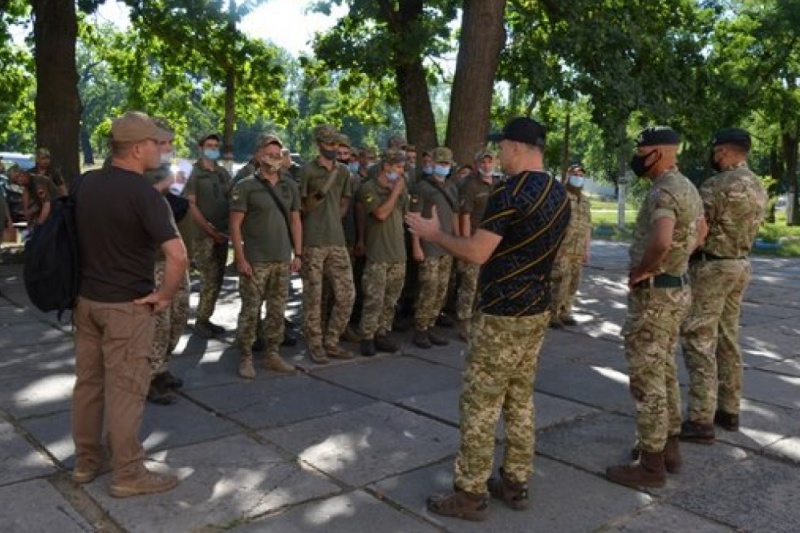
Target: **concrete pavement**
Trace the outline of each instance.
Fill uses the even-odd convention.
[[[451,346],[426,351],[415,348],[404,333],[402,354],[363,358],[317,367],[308,361],[303,343],[283,354],[310,372],[285,378],[257,367],[258,379],[247,384],[236,376],[238,353],[230,333],[220,340],[205,341],[187,331],[172,363],[173,372],[187,381],[177,404],[167,407],[148,405],[141,434],[153,467],[173,470],[183,479],[178,489],[165,494],[120,500],[108,496],[108,474],[81,488],[68,479],[74,453],[68,426],[74,359],[69,327],[29,307],[17,265],[0,267],[0,530],[41,532],[118,531],[350,532],[501,531],[581,532],[602,531],[653,532],[800,531],[800,260],[754,258],[754,277],[744,307],[741,336],[745,363],[745,400],[740,433],[719,432],[715,446],[683,445],[685,468],[662,489],[636,491],[607,482],[602,475],[606,466],[626,460],[635,432],[619,331],[625,316],[627,246],[597,241],[581,289],[577,327],[548,332],[536,381],[537,447],[530,511],[515,512],[493,501],[490,521],[479,525],[427,514],[424,497],[452,486],[452,461],[458,442],[458,392],[465,348],[450,329]],[[238,307],[235,277],[229,277],[214,320],[234,329]],[[679,355],[682,384],[687,378]]]

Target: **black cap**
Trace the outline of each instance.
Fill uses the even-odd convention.
[[[751,146],[751,137],[748,131],[740,128],[726,128],[720,130],[715,133],[712,139],[712,146],[716,147],[716,146],[724,144],[735,144],[749,150]]]
[[[636,141],[637,147],[660,145],[676,145],[680,144],[681,140],[680,134],[671,128],[664,126],[657,126],[647,128],[641,131],[637,137]]]
[[[500,132],[494,133],[488,136],[488,141],[497,142],[503,140],[509,140],[542,147],[545,146],[546,128],[536,121],[527,117],[518,117],[510,120]]]

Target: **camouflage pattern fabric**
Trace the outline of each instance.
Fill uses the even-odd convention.
[[[307,246],[303,251],[302,279],[303,285],[304,334],[310,349],[338,346],[340,337],[348,322],[355,299],[355,293],[349,254],[345,246]],[[322,301],[323,281],[330,283],[334,301],[329,317],[323,317]]]
[[[188,272],[186,272],[177,292],[170,306],[161,313],[155,314],[155,330],[150,359],[151,367],[153,374],[161,373],[168,371],[168,363],[171,355],[178,343],[186,325],[189,309],[190,286]],[[162,261],[156,261],[154,271],[155,285],[160,286],[164,279],[166,263]]]
[[[221,244],[216,244],[213,239],[207,236],[196,235],[194,241],[194,261],[200,277],[201,285],[199,293],[199,301],[196,313],[197,320],[211,320],[222,285],[228,254],[228,242]]]
[[[406,266],[405,262],[391,263],[367,261],[362,280],[364,299],[360,329],[364,338],[371,339],[376,335],[385,335],[391,331],[395,312],[395,307],[403,288]]]
[[[462,490],[479,494],[486,493],[486,483],[492,472],[496,426],[502,409],[504,415],[506,444],[502,468],[511,482],[526,483],[532,474],[535,437],[533,389],[541,346],[550,317],[549,311],[535,315],[520,317],[506,317],[478,314],[473,319],[464,379],[460,399],[460,421],[461,442],[455,464],[454,485]]]
[[[288,294],[290,271],[290,264],[286,262],[260,262],[251,264],[253,271],[252,279],[240,275],[239,284],[239,289],[241,304],[237,327],[238,331],[237,341],[243,355],[252,355],[252,346],[258,335],[266,340],[266,354],[278,354],[284,334],[284,315]],[[265,301],[267,309],[265,321],[260,321],[260,307]],[[260,326],[263,331],[257,331]]]
[[[424,331],[433,326],[445,304],[452,265],[452,256],[437,256],[435,257],[426,257],[424,261],[418,264],[419,268],[419,279],[417,299],[415,307],[415,328]]]
[[[458,320],[468,320],[472,318],[475,305],[480,266],[476,264],[458,260],[461,275],[456,304],[456,313]]]
[[[552,292],[551,309],[555,317],[563,318],[571,314],[576,294],[580,285],[583,263],[591,230],[591,223],[590,202],[581,192],[567,187],[568,196],[570,201],[571,215],[570,222],[555,260],[551,277],[552,285]]]
[[[569,260],[563,258],[554,264],[551,276],[552,286],[552,291],[551,310],[554,317],[560,318],[564,318],[571,315],[576,295],[580,285],[583,267],[583,258],[572,258]]]

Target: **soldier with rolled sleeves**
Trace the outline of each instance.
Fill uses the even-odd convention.
[[[432,329],[445,304],[452,266],[453,258],[444,248],[433,242],[427,241],[414,234],[412,238],[412,255],[418,266],[418,290],[416,298],[414,322],[415,331],[413,341],[416,346],[427,349],[434,345],[447,345],[449,340]],[[447,147],[438,147],[433,151],[434,169],[432,177],[423,177],[417,185],[411,201],[410,210],[429,217],[435,205],[442,230],[456,236],[460,235],[457,219],[458,203],[458,193],[454,186],[445,182],[453,166],[452,152]]]
[[[237,327],[240,352],[239,375],[245,379],[255,379],[252,347],[257,335],[257,327],[264,329],[260,332],[266,343],[265,368],[281,373],[293,373],[296,369],[280,357],[279,350],[284,334],[284,314],[286,306],[290,273],[299,271],[302,246],[302,229],[300,215],[300,197],[298,187],[286,173],[282,172],[281,140],[272,134],[262,138],[265,144],[259,152],[258,169],[254,175],[243,179],[232,188],[230,226],[236,264],[240,277],[241,308]],[[260,307],[266,301],[267,317],[262,324],[259,320]]]
[[[352,310],[355,296],[350,258],[347,249],[342,220],[353,194],[348,168],[336,161],[338,133],[331,125],[321,125],[314,130],[314,137],[318,145],[319,155],[300,170],[300,189],[303,219],[303,243],[302,265],[304,329],[311,359],[318,364],[327,364],[330,357],[348,359],[354,355],[340,346],[339,339],[347,324]],[[327,319],[323,321],[322,296],[324,279],[330,280],[333,297],[333,305]]]
[[[462,235],[473,235],[477,230],[483,217],[488,199],[494,185],[493,177],[494,167],[494,155],[488,151],[483,151],[476,155],[478,171],[469,176],[462,184],[459,193],[459,219]],[[461,280],[458,290],[456,308],[457,324],[460,337],[466,341],[469,337],[469,332],[477,290],[479,270],[479,265],[459,260],[458,265],[461,272]]]
[[[229,195],[231,184],[231,177],[227,170],[217,162],[220,156],[220,136],[215,133],[206,133],[197,140],[201,156],[195,164],[184,190],[184,196],[190,201],[190,214],[195,223],[195,233],[193,241],[194,261],[200,275],[201,285],[196,316],[195,331],[204,338],[210,338],[225,332],[224,328],[210,321],[221,289],[228,255],[228,241]]]
[[[406,253],[404,239],[403,216],[408,206],[408,196],[406,188],[405,167],[407,159],[404,153],[398,150],[387,150],[379,163],[380,168],[376,178],[363,184],[358,192],[358,203],[362,205],[367,216],[365,245],[366,253],[366,264],[362,281],[364,300],[360,329],[362,335],[361,352],[365,357],[375,355],[376,351],[395,352],[400,349],[389,337],[392,327],[396,304],[403,288],[406,266]]]
[[[591,221],[590,200],[582,193],[585,180],[583,167],[579,165],[572,165],[568,170],[568,174],[565,185],[570,201],[572,214],[569,227],[555,262],[552,275],[553,287],[552,314],[550,327],[557,328],[576,325],[576,321],[572,315],[572,308],[580,284],[583,265],[589,260],[591,237]]]
[[[675,360],[679,329],[691,302],[688,273],[688,257],[705,235],[706,227],[703,217],[702,202],[696,188],[677,168],[677,152],[681,136],[669,127],[652,127],[644,130],[638,135],[636,152],[631,161],[631,168],[636,175],[652,181],[651,187],[638,213],[630,250],[628,317],[622,331],[629,370],[630,387],[636,410],[638,460],[631,464],[607,468],[606,477],[611,481],[633,487],[662,487],[666,482],[666,472],[677,473],[682,466],[678,440],[681,425],[680,396]]]
[[[29,228],[33,231],[47,220],[52,209],[52,204],[60,195],[58,188],[51,179],[43,175],[35,174],[14,164],[8,171],[8,176],[12,183],[20,186],[23,190],[21,201],[22,208]]]
[[[741,303],[752,274],[748,256],[764,216],[767,195],[759,180],[748,167],[747,158],[751,142],[749,132],[738,127],[717,131],[712,141],[711,166],[717,173],[700,187],[709,233],[704,243],[691,257],[689,271],[692,282],[692,306],[681,330],[684,357],[690,380],[688,416],[681,429],[680,440],[709,444],[715,441],[714,423],[729,431],[738,431],[742,383],[742,361],[738,338]]]

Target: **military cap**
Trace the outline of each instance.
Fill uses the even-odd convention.
[[[151,117],[144,113],[135,111],[129,111],[122,116],[117,118],[112,121],[111,132],[111,137],[113,141],[120,142],[138,142],[150,139],[160,142],[167,141],[171,139],[170,133],[158,127]]]
[[[576,164],[573,164],[568,167],[568,171],[578,171],[578,170],[583,172],[585,171],[584,167],[580,164],[574,163]]]
[[[283,149],[283,144],[281,140],[276,135],[272,134],[261,134],[258,138],[256,145],[256,150],[269,145],[274,144]]]
[[[336,141],[339,146],[344,146],[350,148],[352,147],[350,140],[350,139],[346,134],[342,133],[338,133],[337,137],[337,141]]]
[[[204,132],[199,136],[198,141],[198,145],[202,145],[206,140],[210,139],[214,139],[221,143],[221,137],[218,133],[214,132]]]
[[[392,148],[390,148],[383,153],[382,158],[383,163],[389,164],[391,165],[403,163],[403,164],[407,161],[407,157],[404,152],[404,151]]]
[[[38,157],[51,157],[51,154],[49,149],[45,147],[40,147],[36,149],[35,155]]]
[[[509,140],[542,147],[545,146],[546,134],[546,128],[535,120],[527,117],[517,117],[510,120],[501,131],[488,135],[488,141],[497,142],[504,140]]]
[[[374,147],[366,146],[368,147],[363,147],[360,149],[361,153],[361,156],[368,158],[377,158],[377,151]]]
[[[171,138],[168,140],[173,140],[175,136],[174,130],[167,121],[167,120],[161,117],[153,117],[154,123],[161,129],[169,133]]]
[[[401,135],[395,135],[390,137],[387,143],[387,148],[392,149],[402,149],[403,146],[407,144],[406,138]]]
[[[338,140],[338,131],[331,125],[326,124],[318,126],[314,129],[314,138],[317,142],[321,143],[330,144],[336,144]]]
[[[484,158],[488,157],[492,159],[493,160],[495,156],[494,155],[491,151],[487,150],[483,150],[476,153],[475,157],[475,161],[482,161]]]
[[[716,146],[724,144],[735,144],[749,151],[751,144],[751,137],[748,131],[740,128],[726,128],[720,130],[715,133],[712,139],[712,146],[716,147]]]
[[[639,133],[636,140],[637,147],[653,146],[658,145],[676,145],[680,144],[681,140],[680,134],[671,128],[664,126],[656,126],[652,127],[646,128]]]
[[[442,162],[449,162],[450,164],[454,163],[452,155],[452,151],[446,147],[438,147],[433,150],[432,154],[432,158],[435,163]]]

